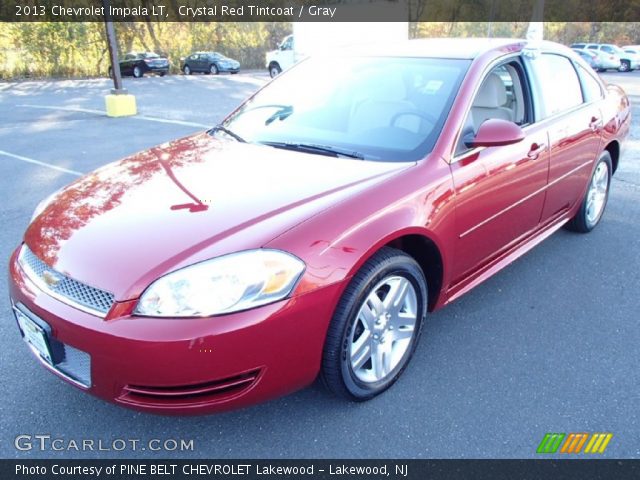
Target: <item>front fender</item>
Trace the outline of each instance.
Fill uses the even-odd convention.
[[[455,239],[455,223],[454,194],[449,165],[439,158],[432,158],[358,194],[310,219],[271,241],[266,247],[281,249],[292,253],[303,260],[307,267],[295,293],[302,294],[350,278],[379,249],[404,236],[411,235],[421,235],[432,241],[440,252],[443,263],[443,285],[447,285]]]

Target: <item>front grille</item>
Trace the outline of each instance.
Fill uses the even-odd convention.
[[[87,388],[91,386],[91,362],[89,354],[66,344],[61,343],[64,350],[64,357],[63,361],[53,366],[65,375],[65,376],[77,381]]]
[[[129,385],[125,386],[118,401],[134,405],[174,407],[197,404],[209,404],[218,403],[239,395],[250,389],[257,381],[260,375],[260,370],[254,370],[234,376],[204,383],[180,386],[151,386]]]
[[[20,251],[19,262],[28,275],[41,289],[62,301],[78,308],[84,311],[104,317],[114,303],[114,294],[82,283],[54,270],[36,256],[25,244]]]

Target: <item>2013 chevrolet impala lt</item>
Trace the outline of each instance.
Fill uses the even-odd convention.
[[[521,40],[467,40],[418,40],[372,52],[361,50],[332,56],[330,71],[324,58],[309,58],[264,87],[213,129],[155,147],[89,173],[39,204],[22,241],[10,260],[10,296],[21,334],[36,357],[48,369],[79,388],[118,404],[158,413],[204,413],[245,406],[299,389],[320,376],[330,390],[356,402],[369,399],[390,388],[408,365],[429,312],[452,302],[563,226],[588,233],[600,222],[630,123],[630,103],[621,88],[605,84],[574,52],[559,45],[543,41],[535,48]]]

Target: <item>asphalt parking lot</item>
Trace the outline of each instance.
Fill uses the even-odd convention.
[[[66,384],[40,367],[22,342],[10,310],[6,281],[0,282],[0,353],[3,375],[0,414],[0,458],[206,457],[211,458],[535,458],[535,450],[546,432],[611,432],[614,436],[603,457],[640,458],[640,172],[640,70],[629,74],[605,74],[606,80],[623,85],[633,101],[633,129],[613,184],[607,211],[601,225],[588,236],[560,231],[522,258],[450,306],[430,316],[412,364],[394,388],[369,403],[353,404],[331,397],[318,384],[278,400],[232,413],[198,417],[165,417],[143,414],[105,403]],[[142,149],[203,129],[215,123],[268,79],[260,72],[228,76],[174,76],[125,80],[125,87],[136,95],[140,116],[115,120],[104,116],[104,97],[110,87],[107,79],[0,83],[0,189],[4,199],[0,211],[0,270],[6,275],[8,256],[19,242],[37,202],[83,173]],[[194,440],[192,451],[111,450],[105,451],[18,451],[13,442],[19,434],[46,434],[66,440],[94,439],[108,446],[116,439]]]

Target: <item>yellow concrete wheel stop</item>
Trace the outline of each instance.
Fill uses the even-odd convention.
[[[128,94],[110,94],[105,97],[106,112],[109,117],[119,117],[136,115],[137,111],[135,96]]]

